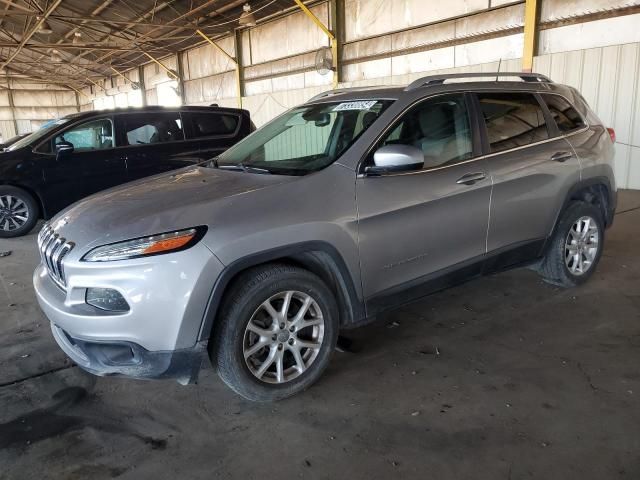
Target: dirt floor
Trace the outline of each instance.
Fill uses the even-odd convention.
[[[36,305],[30,278],[37,261],[35,234],[23,239],[0,240],[0,252],[11,250],[12,255],[0,258],[0,479],[198,479],[203,478],[284,479],[300,478],[345,479],[431,478],[436,479],[640,479],[640,192],[622,192],[615,225],[607,234],[605,254],[593,279],[580,289],[562,290],[542,283],[533,271],[519,270],[481,279],[435,295],[386,316],[373,325],[350,333],[351,352],[337,353],[322,380],[308,392],[277,404],[259,405],[246,402],[227,389],[209,368],[202,372],[199,385],[184,387],[172,382],[151,382],[92,377],[68,362],[53,341],[47,321]]]

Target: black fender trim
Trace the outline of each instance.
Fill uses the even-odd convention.
[[[594,186],[604,186],[607,191],[607,198],[604,199],[605,203],[605,216],[604,220],[606,230],[612,225],[617,205],[617,191],[612,189],[610,180],[605,176],[599,176],[585,179],[573,185],[568,191],[564,201],[556,216],[553,229],[542,250],[543,257],[551,240],[555,235],[561,216],[574,196],[581,190]]]
[[[337,287],[341,314],[341,327],[347,327],[361,322],[366,317],[364,302],[358,295],[356,291],[354,281],[341,255],[335,247],[323,241],[306,241],[255,253],[237,260],[226,266],[218,278],[213,288],[207,305],[197,341],[205,341],[209,339],[225,292],[232,279],[242,271],[255,266],[285,258],[294,258],[306,255],[316,258],[314,263],[323,263],[327,268],[325,273],[331,275],[331,279]],[[322,257],[329,260],[324,262]]]

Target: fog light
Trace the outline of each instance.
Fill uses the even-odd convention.
[[[99,309],[114,312],[126,312],[130,310],[130,308],[128,304],[121,294],[117,291],[112,289],[98,288],[88,288],[86,295],[86,303]]]

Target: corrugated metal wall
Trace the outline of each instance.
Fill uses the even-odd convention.
[[[42,123],[78,111],[76,92],[55,85],[32,83],[25,81],[12,79],[8,80],[0,81],[0,136],[4,139],[8,139],[19,133],[29,133],[39,128]]]

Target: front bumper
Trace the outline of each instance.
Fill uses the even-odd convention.
[[[51,323],[52,334],[61,349],[79,366],[90,373],[99,376],[120,376],[145,379],[157,379],[172,378],[185,385],[196,381],[206,350],[206,345],[203,341],[192,348],[170,351],[161,351],[151,352],[136,344],[127,342],[92,342],[76,339],[59,327]]]
[[[205,246],[199,244],[187,250],[170,254],[119,262],[91,263],[65,259],[66,289],[61,289],[50,277],[45,267],[41,263],[34,272],[33,281],[38,302],[51,323],[54,338],[67,355],[85,370],[98,375],[115,375],[143,378],[177,378],[184,383],[192,380],[200,365],[204,346],[197,341],[211,290],[223,266]],[[118,291],[125,299],[130,307],[129,311],[122,313],[101,310],[85,303],[87,288],[108,288]]]

